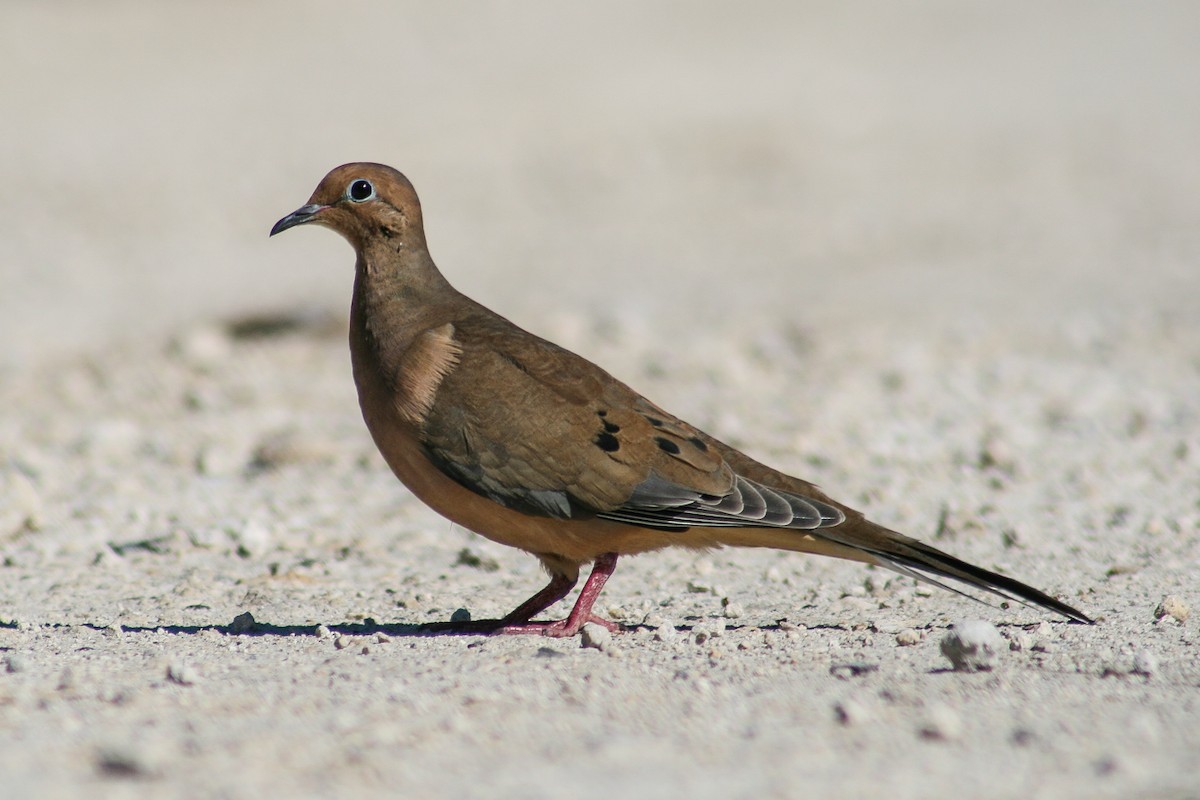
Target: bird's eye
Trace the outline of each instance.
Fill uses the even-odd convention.
[[[364,179],[356,179],[350,184],[347,190],[347,195],[352,202],[360,203],[365,202],[375,197],[375,190],[372,184],[368,181]]]

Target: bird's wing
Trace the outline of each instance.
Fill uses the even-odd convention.
[[[736,473],[710,437],[659,408],[587,360],[525,332],[499,318],[479,317],[454,321],[454,337],[462,353],[439,387],[437,397],[423,423],[420,438],[430,461],[460,484],[502,505],[531,514],[563,518],[594,516],[645,527],[660,528],[767,526],[809,529],[838,524],[844,517],[836,507],[798,493],[774,489]]]

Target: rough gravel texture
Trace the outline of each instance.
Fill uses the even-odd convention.
[[[891,798],[1189,798],[1200,792],[1200,637],[1188,612],[1200,599],[1200,100],[1196,5],[1176,3],[1008,8],[928,2],[913,6],[483,4],[466,13],[436,4],[302,2],[204,5],[8,3],[0,13],[0,103],[5,121],[0,230],[0,797]],[[417,503],[388,473],[359,420],[343,337],[353,255],[333,234],[305,230],[268,242],[269,225],[301,203],[330,166],[364,158],[405,169],[422,193],[433,255],[457,286],[529,328],[584,353],[679,415],[773,464],[811,479],[884,523],[1062,596],[1101,622],[1069,625],[1026,607],[988,608],[877,569],[769,551],[665,552],[622,561],[599,604],[627,633],[570,640],[415,635],[419,622],[504,614],[543,583],[534,559],[458,530]],[[938,648],[951,623],[983,617],[1007,640],[988,672],[952,672]]]

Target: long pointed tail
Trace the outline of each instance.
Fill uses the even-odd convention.
[[[870,522],[851,510],[844,522],[831,526],[806,530],[786,528],[741,528],[721,531],[717,538],[723,543],[738,546],[767,547],[819,554],[878,565],[980,602],[987,602],[973,594],[946,582],[951,581],[1010,600],[1052,611],[1076,622],[1094,624],[1093,620],[1075,608],[1029,585],[962,560],[917,540]]]
[[[943,579],[948,579],[1004,598],[1050,610],[1076,622],[1094,624],[1093,620],[1075,608],[1029,585],[962,560],[924,543],[860,518],[847,520],[845,524],[813,531],[813,535],[865,554],[879,565],[977,600],[975,596],[945,583]]]

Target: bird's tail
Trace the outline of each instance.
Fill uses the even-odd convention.
[[[842,524],[810,530],[751,528],[741,528],[722,533],[723,543],[740,546],[762,546],[827,555],[878,565],[981,602],[985,602],[969,592],[947,584],[948,580],[1018,602],[1047,609],[1076,622],[1094,624],[1093,620],[1075,608],[1037,589],[1014,579],[966,562],[922,542],[875,524],[852,512]]]

